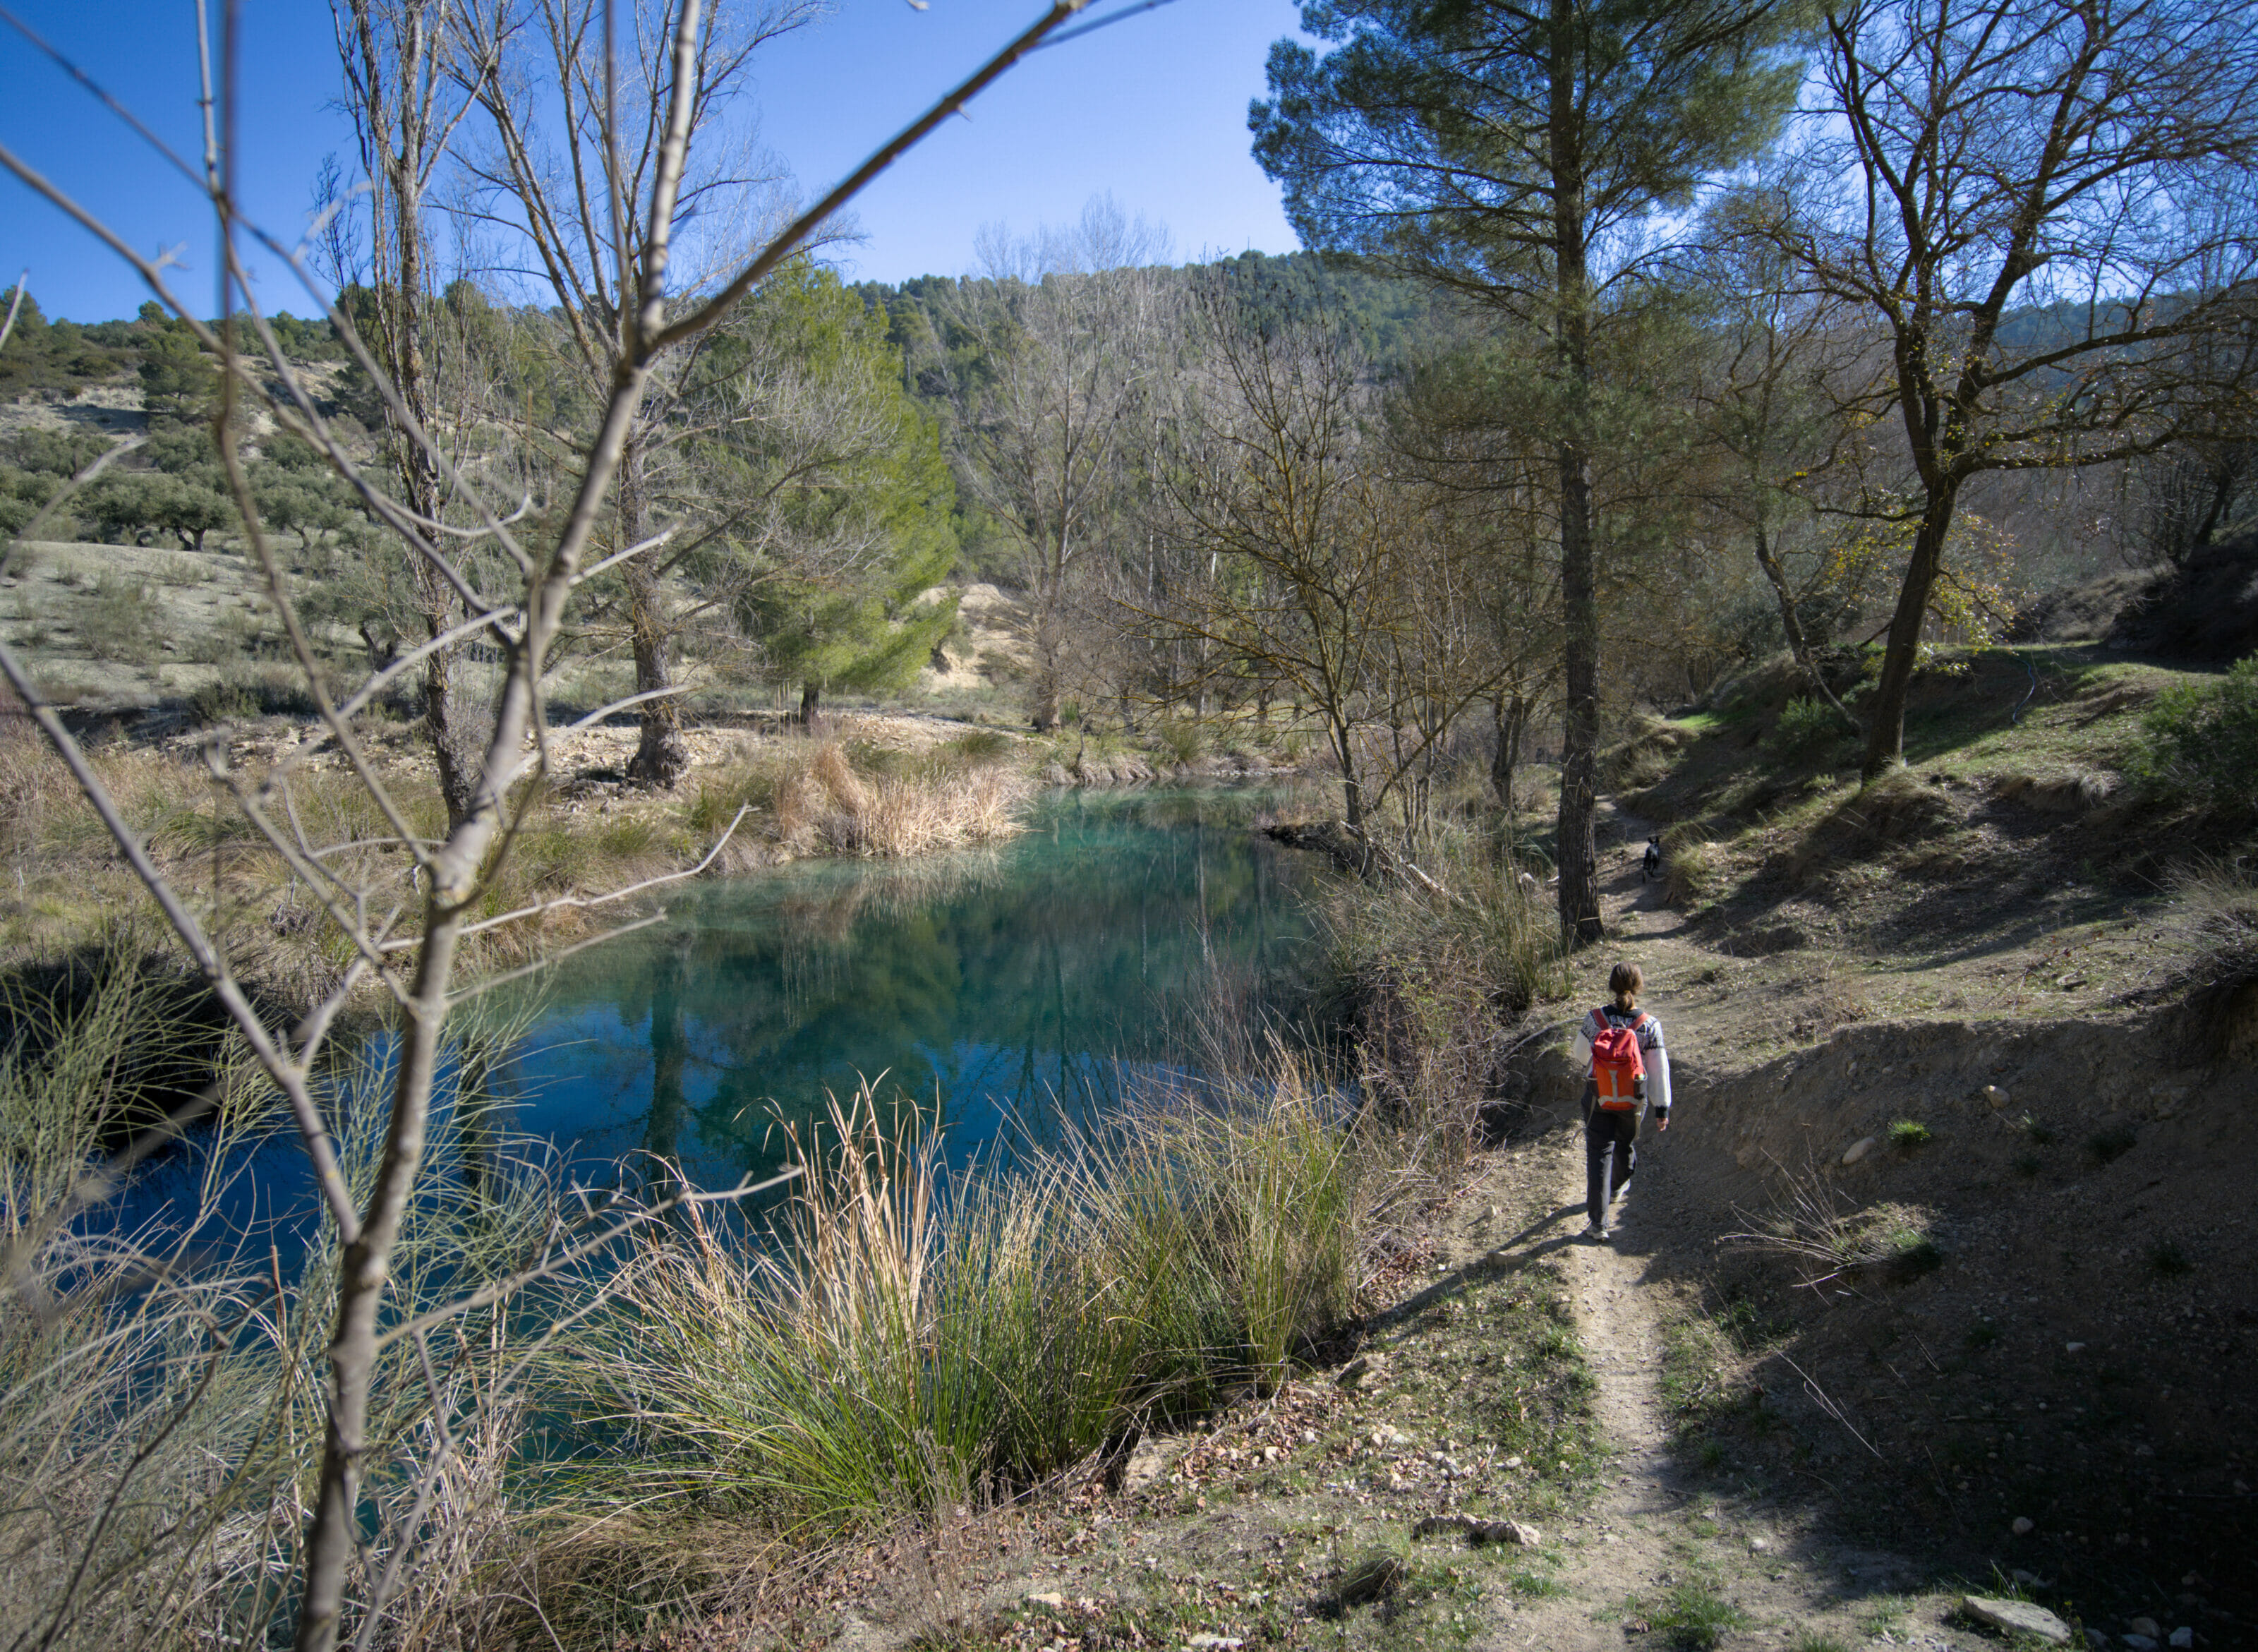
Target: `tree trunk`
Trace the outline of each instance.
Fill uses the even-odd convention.
[[[805,731],[812,735],[817,733],[820,726],[821,713],[820,701],[822,690],[820,683],[811,679],[804,682],[798,719]]]
[[[664,620],[659,578],[640,557],[624,564],[622,570],[629,597],[631,641],[637,694],[671,689],[670,639]],[[670,695],[643,702],[637,707],[641,731],[637,749],[627,768],[628,778],[636,784],[654,789],[671,788],[689,768],[688,751],[681,733],[678,696]]]
[[[1332,743],[1343,781],[1345,822],[1353,832],[1361,832],[1364,815],[1362,790],[1354,762],[1353,729],[1336,720],[1332,725]]]
[[[1755,553],[1760,568],[1773,588],[1792,653],[1818,693],[1853,733],[1864,733],[1862,726],[1828,685],[1808,644],[1786,577],[1764,526],[1760,522],[1754,529]]]
[[[1553,186],[1557,348],[1566,394],[1566,429],[1558,443],[1565,654],[1562,777],[1557,833],[1559,910],[1564,938],[1573,947],[1601,939],[1594,827],[1599,708],[1600,637],[1594,564],[1595,528],[1589,450],[1590,408],[1589,303],[1580,122],[1575,70],[1580,56],[1583,13],[1576,0],[1551,0],[1548,155]]]
[[[1510,819],[1514,809],[1514,783],[1529,713],[1528,701],[1522,694],[1494,696],[1492,700],[1495,741],[1490,778],[1495,794]]]
[[[1942,553],[1956,506],[1959,478],[1948,474],[1930,491],[1892,623],[1862,772],[1868,782],[1902,762],[1904,719],[1912,679],[1918,664],[1921,635],[1926,620],[1928,600],[1942,565]]]
[[[342,1623],[344,1582],[359,1551],[359,1491],[363,1459],[368,1450],[369,1396],[378,1357],[377,1324],[398,1232],[423,1157],[430,1102],[447,1011],[447,991],[462,918],[462,907],[443,904],[444,895],[426,904],[430,915],[399,1047],[393,1103],[383,1157],[359,1235],[344,1248],[338,1273],[337,1316],[327,1372],[325,1450],[308,1535],[304,1574],[307,1581],[296,1643],[305,1652],[333,1646]]]
[[[640,740],[626,771],[631,783],[653,789],[670,789],[689,768],[689,754],[681,732],[679,697],[671,693],[671,629],[666,614],[662,578],[647,554],[630,559],[621,566],[628,597],[636,693],[659,695],[639,704]],[[621,548],[638,544],[646,535],[639,452],[631,445],[621,456],[617,495],[617,527]]]

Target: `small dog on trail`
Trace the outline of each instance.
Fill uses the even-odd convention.
[[[1642,883],[1653,881],[1661,876],[1663,856],[1658,837],[1651,837],[1646,845],[1642,859]]]

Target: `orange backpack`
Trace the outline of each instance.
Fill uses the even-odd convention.
[[[1650,1017],[1638,1011],[1627,1025],[1615,1025],[1611,1008],[1604,1006],[1597,1012],[1604,1025],[1592,1039],[1592,1078],[1599,1107],[1610,1110],[1632,1110],[1644,1100],[1645,1074],[1637,1033]]]

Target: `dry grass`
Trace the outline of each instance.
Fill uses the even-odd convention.
[[[784,854],[835,853],[896,859],[1004,839],[1017,832],[1031,785],[1008,753],[943,748],[866,776],[841,742],[747,741],[732,764],[699,770],[688,799],[628,793],[600,809],[555,792],[538,796],[480,904],[480,918],[596,895],[694,865],[745,805],[751,810],[714,872],[746,872]],[[212,783],[195,751],[130,747],[112,740],[93,757],[104,783],[169,876],[228,947],[238,975],[281,1003],[309,1004],[332,989],[350,961],[343,943],[279,854]],[[0,717],[0,962],[48,960],[82,948],[122,915],[148,911],[147,901],[57,758],[22,717]],[[314,842],[359,845],[330,856],[332,869],[377,890],[407,890],[411,864],[385,842],[391,831],[364,791],[330,758],[302,767],[289,783],[289,808]],[[514,966],[633,914],[633,907],[593,911],[567,904],[471,938],[463,958],[466,975]],[[415,832],[436,836],[445,815],[414,735],[406,736],[386,778]],[[230,761],[254,779],[296,740],[295,727],[271,723],[237,732]]]
[[[764,789],[773,798],[772,833],[778,842],[797,848],[828,847],[834,852],[895,859],[1003,839],[1019,831],[1019,812],[1033,789],[1024,772],[1005,762],[971,760],[943,750],[869,778],[858,773],[843,743],[829,741],[809,753],[786,752],[770,774],[752,773],[722,779],[721,796],[735,791],[755,797]]]
[[[180,1034],[170,1009],[129,962],[102,970],[90,996],[11,1004],[12,1041],[0,1062],[0,1250],[10,1258],[12,1288],[0,1297],[0,1644],[77,1648],[262,1644],[293,1611],[288,1593],[321,1457],[323,1410],[317,1375],[334,1309],[337,1252],[322,1242],[290,1263],[263,1231],[233,1231],[222,1218],[231,1136],[205,1144],[208,1172],[157,1221],[131,1232],[54,1222],[74,1184],[99,1157],[107,1122],[86,1098],[139,1050]],[[373,1395],[373,1453],[366,1480],[373,1540],[351,1587],[360,1600],[396,1558],[401,1577],[376,1639],[378,1645],[480,1644],[495,1605],[483,1586],[539,1522],[508,1494],[522,1468],[528,1399],[511,1316],[486,1311],[442,1322],[429,1338],[430,1365],[407,1344],[394,1346]],[[415,1206],[394,1266],[394,1312],[411,1313],[518,1264],[569,1217],[545,1176],[492,1154],[473,1221],[453,1199]],[[388,1074],[373,1066],[335,1075],[324,1102],[342,1124],[347,1175],[360,1185],[374,1172]],[[256,1129],[268,1108],[248,1063],[222,1056],[224,1131]],[[461,1151],[444,1121],[431,1144],[442,1166]]]

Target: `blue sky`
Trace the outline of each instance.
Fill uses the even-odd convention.
[[[1000,220],[1019,232],[1073,218],[1090,195],[1109,191],[1123,211],[1167,226],[1179,256],[1293,249],[1276,191],[1248,156],[1247,100],[1261,94],[1267,46],[1296,24],[1292,0],[1175,0],[1031,59],[877,182],[858,204],[863,242],[835,252],[850,276],[886,280],[967,270],[978,226]],[[752,89],[763,143],[787,164],[804,194],[817,193],[1039,11],[1039,0],[934,0],[920,12],[903,0],[840,0],[833,15],[764,49]],[[146,252],[186,243],[180,283],[197,309],[214,301],[209,219],[193,191],[115,119],[12,32],[0,29],[0,140]],[[350,164],[351,128],[333,107],[337,75],[328,7],[319,0],[245,0],[245,84],[259,89],[242,115],[244,198],[255,216],[287,240],[302,233],[313,177],[325,152]],[[20,0],[16,12],[194,162],[201,154],[193,0]],[[25,267],[46,314],[88,321],[131,315],[146,295],[135,277],[87,235],[10,176],[0,175],[0,287]],[[307,310],[267,269],[261,299],[272,308]],[[1102,16],[1123,0],[1096,0],[1090,15]]]

